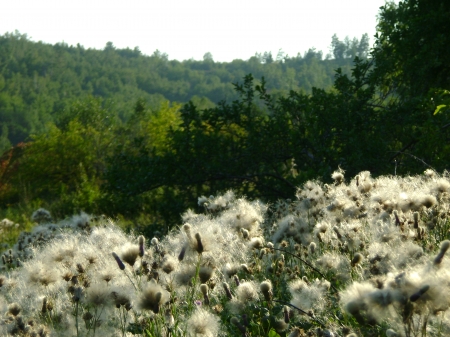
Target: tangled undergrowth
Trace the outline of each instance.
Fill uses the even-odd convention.
[[[450,336],[450,260],[445,254],[450,247],[449,234],[450,179],[446,171],[442,176],[428,169],[422,176],[372,178],[369,172],[362,172],[346,183],[343,172],[339,170],[333,174],[334,184],[329,185],[311,180],[298,190],[296,201],[283,200],[269,207],[259,202],[236,197],[231,191],[216,197],[199,197],[199,204],[205,211],[199,215],[190,210],[181,216],[183,223],[165,237],[146,239],[142,236],[126,234],[107,219],[95,219],[83,214],[61,223],[52,224],[50,215],[40,210],[44,224],[38,226],[30,233],[22,233],[14,247],[3,254],[0,281],[0,336],[291,336]]]

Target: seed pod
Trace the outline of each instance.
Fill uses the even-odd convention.
[[[195,236],[196,242],[197,240],[196,251],[199,253],[197,254],[202,254],[204,250],[204,245],[203,247],[202,239],[200,233],[196,233]]]
[[[181,261],[183,260],[186,252],[187,247],[186,243],[182,248],[179,255],[178,256],[178,260]]]
[[[233,297],[233,296],[229,287],[228,283],[224,282],[223,283],[223,287],[225,291],[227,297],[230,301]]]
[[[355,266],[361,262],[363,258],[362,254],[358,253],[356,253],[353,258],[351,262],[351,266],[353,267]]]
[[[145,237],[141,235],[138,237],[139,249],[139,256],[142,257],[144,256],[145,252]]]
[[[125,270],[125,266],[123,262],[121,260],[119,256],[114,252],[112,254],[118,265],[121,270]]]

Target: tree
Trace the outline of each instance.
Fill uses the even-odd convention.
[[[366,33],[364,34],[363,34],[359,42],[359,44],[357,48],[357,55],[359,58],[366,59],[368,56],[369,55],[370,41],[369,37],[367,33]]]
[[[393,90],[399,95],[407,99],[426,95],[431,88],[439,88],[450,89],[450,42],[448,31],[450,31],[450,3],[446,1],[422,0],[408,0],[397,3],[390,2],[380,8],[375,45],[371,55],[376,61],[376,69],[374,73],[380,85],[385,93]]]
[[[4,153],[6,151],[10,149],[12,145],[8,138],[8,127],[5,123],[4,125],[3,123],[0,136],[0,155]]]
[[[344,42],[340,41],[336,34],[335,33],[332,37],[331,48],[333,55],[335,59],[343,59],[345,55],[346,51],[346,46]]]
[[[214,62],[212,54],[210,52],[206,52],[208,53],[205,53],[203,57],[203,61],[208,62]]]
[[[344,40],[345,41],[340,41],[336,34],[333,35],[330,49],[332,50],[333,55],[336,60],[341,60],[345,58],[354,59],[352,58],[358,57],[361,59],[366,59],[368,55],[369,51],[369,38],[367,33],[364,33],[359,41],[355,36],[352,40],[347,35]]]
[[[369,80],[377,86],[378,96],[384,102],[385,108],[389,113],[385,114],[387,123],[396,127],[392,127],[393,141],[397,142],[397,146],[393,147],[391,159],[410,172],[422,170],[429,165],[438,170],[442,170],[448,167],[448,142],[450,138],[449,119],[445,114],[433,115],[444,91],[450,89],[450,39],[448,33],[450,26],[448,18],[450,14],[450,3],[443,1],[421,0],[409,0],[396,3],[390,2],[380,8],[375,45],[371,53],[375,64]]]

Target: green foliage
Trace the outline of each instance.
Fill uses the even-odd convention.
[[[450,24],[448,18],[450,14],[450,4],[444,1],[422,0],[401,1],[397,4],[389,2],[380,9],[375,46],[372,52],[372,56],[376,61],[376,69],[375,73],[382,89],[386,92],[393,89],[397,94],[406,99],[426,95],[431,88],[442,88],[449,89],[450,83],[450,46],[447,33],[450,29]]]
[[[166,100],[185,103],[192,99],[199,107],[208,108],[225,98],[230,99],[237,98],[231,83],[237,81],[248,73],[252,73],[257,77],[265,76],[267,82],[281,92],[286,93],[290,90],[303,90],[310,91],[313,86],[326,88],[331,87],[334,70],[339,65],[349,70],[350,62],[346,60],[321,60],[320,52],[308,52],[305,56],[285,57],[267,63],[252,57],[249,61],[236,60],[230,63],[213,62],[211,55],[206,54],[205,60],[199,61],[189,60],[183,61],[169,60],[167,55],[158,51],[149,56],[144,55],[137,49],[118,49],[110,42],[101,50],[86,49],[80,45],[72,46],[62,43],[50,45],[39,42],[33,42],[25,35],[16,32],[0,35],[0,100],[0,151],[27,139],[28,135],[44,132],[47,122],[59,123],[67,121],[68,111],[74,102],[92,95],[114,103],[109,112],[109,119],[119,118],[126,122],[133,112],[132,106],[141,97],[154,109],[158,109],[161,103]]]

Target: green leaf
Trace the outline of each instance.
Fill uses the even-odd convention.
[[[272,328],[269,332],[268,337],[282,337]]]
[[[444,104],[440,105],[439,104],[436,108],[436,110],[435,110],[433,115],[435,115],[439,113],[440,111],[441,110],[446,107],[448,106]]]

